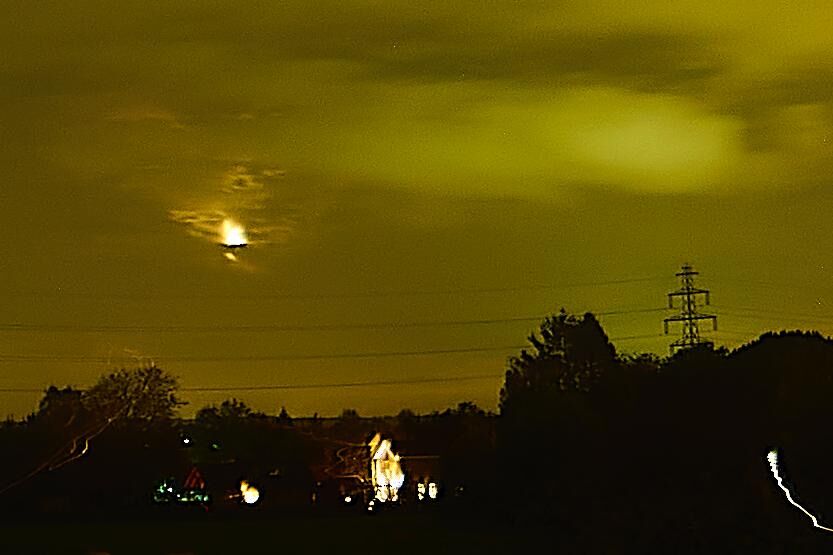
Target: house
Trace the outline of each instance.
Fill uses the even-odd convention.
[[[405,475],[400,464],[400,456],[393,452],[391,440],[382,438],[377,432],[368,444],[370,452],[370,468],[371,482],[374,487],[376,497],[380,502],[397,501],[399,497],[399,492],[405,480]]]

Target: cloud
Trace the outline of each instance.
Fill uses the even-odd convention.
[[[186,127],[174,145],[151,135],[152,125],[109,126],[91,141],[68,141],[66,132],[38,132],[37,151],[112,167],[114,173],[170,157],[168,167],[189,168],[182,182],[204,183],[203,169],[216,159],[278,160],[294,175],[312,175],[319,185],[373,185],[452,194],[528,197],[557,194],[566,185],[591,184],[633,192],[653,193],[758,187],[814,178],[800,167],[796,151],[814,153],[809,131],[790,128],[789,113],[805,118],[799,106],[833,106],[829,54],[833,41],[828,31],[831,11],[817,1],[803,10],[686,0],[673,8],[654,0],[632,7],[617,1],[494,4],[487,8],[465,1],[427,7],[403,1],[357,5],[324,0],[316,5],[289,0],[264,11],[251,2],[184,6],[171,10],[127,0],[116,17],[87,2],[59,18],[41,18],[41,8],[21,7],[33,24],[24,34],[13,28],[0,41],[13,54],[0,71],[0,93],[13,99],[47,95],[64,128],[90,137],[80,105],[118,106],[107,115],[109,121]],[[192,202],[231,212],[274,209],[273,169],[247,163],[206,195],[196,191]],[[21,130],[46,111],[33,102],[30,113],[19,115]],[[820,154],[818,166],[833,170]]]
[[[566,185],[586,183],[621,187],[631,191],[660,193],[720,188],[743,155],[743,122],[736,117],[713,111],[708,105],[683,96],[643,93],[609,87],[572,87],[519,97],[511,93],[483,94],[483,87],[471,84],[449,91],[439,85],[425,85],[417,91],[401,89],[396,104],[364,112],[366,116],[334,141],[339,148],[326,149],[323,163],[334,166],[332,171],[373,181],[450,193],[522,196],[559,195]]]
[[[680,91],[702,86],[704,82],[726,70],[726,60],[701,37],[650,31],[626,31],[616,34],[601,34],[572,30],[552,33],[520,33],[504,44],[490,44],[488,37],[474,36],[475,40],[455,42],[453,36],[437,37],[430,42],[391,53],[386,49],[377,49],[360,58],[367,62],[369,76],[383,80],[419,80],[424,82],[459,81],[498,81],[511,82],[513,86],[594,86],[623,87],[640,91]]]
[[[256,194],[261,192],[265,189],[263,183],[257,180],[255,176],[251,173],[245,165],[236,165],[223,176],[223,185],[222,192],[229,194],[241,193],[244,194]]]
[[[742,155],[741,121],[733,117],[712,112],[707,106],[687,98],[660,94],[640,94],[614,89],[586,89],[566,92],[545,125],[552,125],[552,145],[565,162],[574,165],[582,174],[577,179],[615,184],[640,191],[669,192],[692,189],[713,189],[719,187]]]
[[[250,244],[284,243],[289,240],[296,226],[293,209],[288,206],[278,208],[272,205],[275,198],[271,187],[285,175],[282,171],[270,168],[252,170],[246,164],[235,164],[218,179],[219,185],[215,191],[194,202],[197,208],[175,209],[169,210],[169,219],[175,223],[183,225],[190,235],[217,243],[221,242],[221,230],[224,220],[231,219],[238,222],[244,226]]]
[[[220,231],[223,221],[229,216],[225,212],[218,210],[185,210],[175,209],[169,211],[169,217],[171,221],[185,226],[189,234],[193,236],[219,243],[221,239]]]
[[[184,129],[185,125],[175,113],[167,110],[151,107],[139,107],[123,108],[111,111],[106,114],[106,119],[110,121],[131,123],[148,122],[146,121],[166,123],[169,127],[177,129]]]

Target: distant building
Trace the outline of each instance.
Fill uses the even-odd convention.
[[[399,497],[399,492],[405,480],[405,475],[400,464],[400,456],[393,452],[391,440],[382,438],[377,432],[368,444],[370,451],[370,468],[371,482],[374,487],[377,499],[382,502],[391,501],[397,501]]]

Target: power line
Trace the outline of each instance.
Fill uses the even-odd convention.
[[[347,359],[403,357],[439,355],[465,353],[502,351],[525,348],[524,346],[513,346],[464,348],[427,350],[401,351],[380,351],[353,353],[295,355],[254,355],[227,357],[217,356],[195,357],[171,356],[141,356],[142,359],[172,362],[248,362]],[[0,355],[0,362],[60,362],[83,363],[91,362],[106,363],[111,361],[113,357],[73,355]]]
[[[332,331],[370,329],[402,329],[426,327],[450,327],[472,325],[489,325],[507,323],[542,321],[547,315],[459,320],[442,320],[407,322],[400,321],[369,323],[327,324],[296,325],[288,324],[246,325],[114,325],[42,324],[9,323],[0,325],[0,331],[15,332],[33,332],[128,333],[132,332],[153,333],[244,333],[271,332],[310,331]],[[666,308],[642,308],[593,312],[598,316],[621,315],[638,313],[661,312]]]
[[[809,288],[817,286],[817,284],[800,283],[790,282],[778,282],[759,280],[742,279],[728,278],[717,276],[710,274],[709,278],[711,282],[734,284],[740,284],[746,286],[757,287],[771,289],[795,291],[801,291],[806,292]]]
[[[721,306],[716,308],[721,313],[738,317],[753,319],[757,318],[764,319],[760,316],[753,316],[755,314],[772,317],[779,317],[790,320],[798,320],[805,319],[811,321],[815,321],[824,322],[833,321],[833,315],[815,314],[754,308],[750,307],[738,307],[726,306],[724,310]],[[742,314],[744,311],[752,314]]]
[[[717,330],[715,333],[718,335],[730,335],[743,337],[747,337],[759,335],[764,332],[744,331],[722,330]]]
[[[607,338],[611,341],[622,341],[642,339],[656,338],[660,338],[664,337],[664,334],[656,333],[651,334],[647,334],[624,336],[615,337]]]
[[[719,330],[714,333],[719,334],[717,335],[725,334],[749,338],[750,336],[754,339],[766,334],[773,334],[777,335],[779,333],[771,330],[758,330],[754,331],[750,330]]]
[[[64,291],[49,291],[45,292],[25,291],[3,293],[3,297],[43,297],[90,298],[99,300],[107,299],[139,300],[144,301],[150,298],[161,299],[201,300],[214,299],[252,299],[256,300],[273,299],[307,299],[365,298],[403,296],[422,296],[518,292],[540,290],[553,290],[614,285],[663,280],[663,277],[636,277],[611,280],[554,284],[535,284],[522,286],[471,288],[456,288],[417,290],[385,290],[360,292],[316,293],[283,292],[267,294],[184,295],[110,294]]]
[[[504,374],[485,374],[454,377],[432,378],[421,378],[406,380],[388,380],[357,382],[347,382],[320,384],[296,384],[249,386],[204,387],[185,387],[180,389],[181,391],[200,392],[258,391],[281,390],[313,389],[330,388],[342,388],[372,386],[404,385],[430,383],[471,381],[502,378]]]
[[[404,385],[412,384],[469,381],[502,378],[503,374],[482,374],[452,377],[432,378],[419,378],[408,380],[387,380],[356,382],[344,382],[317,384],[291,384],[247,386],[207,386],[181,387],[179,391],[204,392],[249,391],[307,389],[360,387],[367,386]],[[0,388],[0,393],[42,393],[44,388]],[[659,334],[650,334],[619,337],[610,340],[624,340],[663,337]],[[529,344],[522,347],[507,347],[514,349],[529,348]],[[436,354],[439,351],[431,351]]]
[[[207,386],[181,387],[178,391],[189,392],[220,392],[290,390],[309,389],[344,388],[356,387],[403,385],[430,383],[471,381],[502,378],[504,374],[479,374],[462,376],[437,378],[419,378],[404,380],[389,380],[304,384],[290,384],[243,386]],[[44,393],[44,388],[0,388],[0,393]],[[85,388],[78,388],[80,392]]]
[[[388,358],[457,354],[483,352],[496,352],[525,349],[529,349],[531,345],[508,345],[504,346],[404,351],[379,351],[354,353],[292,355],[259,355],[228,357],[213,356],[209,357],[165,356],[141,356],[146,360],[157,360],[167,362],[244,362],[277,361],[324,360],[339,359]],[[56,362],[79,363],[110,363],[114,358],[118,361],[121,357],[112,357],[77,355],[33,354],[16,355],[6,354],[0,356],[0,363],[5,362]],[[661,337],[661,334],[647,334],[608,338],[612,341],[643,339]]]
[[[213,332],[226,333],[240,333],[304,331],[331,331],[369,329],[388,329],[475,325],[483,325],[541,320],[545,316],[532,316],[528,317],[517,317],[473,320],[438,321],[368,323],[334,324],[288,325],[283,324],[265,325],[236,325],[232,326],[214,325],[167,326],[153,325],[144,326],[140,325],[89,326],[53,324],[0,324],[0,331],[96,332],[143,332],[154,333],[158,332],[191,333]]]
[[[472,381],[502,378],[504,374],[480,374],[450,377],[432,378],[418,378],[406,380],[386,380],[325,383],[289,384],[243,386],[204,386],[182,387],[178,390],[185,392],[221,392],[291,390],[341,388],[402,385],[434,383]],[[45,388],[0,388],[0,393],[43,393]],[[736,335],[741,336],[758,335],[759,332],[748,331],[720,330],[716,334]],[[619,337],[610,340],[642,339],[647,338],[662,337],[662,334],[650,334]],[[436,352],[449,352],[447,351],[432,351]],[[81,391],[85,388],[76,388]]]
[[[293,384],[242,386],[205,386],[183,387],[179,391],[190,392],[212,392],[257,391],[341,388],[375,386],[407,385],[412,384],[470,381],[502,378],[503,374],[477,374],[464,376],[433,378],[419,378],[408,380],[385,380],[354,382],[342,382],[318,384]],[[417,353],[422,354],[445,354],[453,352],[477,352],[491,350],[528,349],[530,345],[505,347],[409,352],[366,353],[345,355],[350,357],[379,356],[410,356]],[[26,355],[17,355],[14,360],[2,360],[10,357],[6,355],[1,355],[0,362],[18,361],[33,362],[50,360],[51,355]],[[44,388],[0,388],[0,393],[43,393]],[[612,340],[629,340],[662,337],[661,333],[608,338]],[[330,358],[343,355],[315,355],[305,358]],[[84,362],[97,359],[95,357],[84,357]],[[71,361],[81,361],[83,357],[74,357]],[[221,360],[237,360],[229,358]]]
[[[0,393],[44,393],[45,388],[37,388],[39,389],[31,388],[0,388]]]
[[[231,357],[223,357],[215,356],[209,357],[157,356],[144,356],[140,358],[170,362],[242,362],[320,360],[404,357],[486,352],[494,352],[529,348],[529,345],[511,345],[507,346],[405,351],[388,351],[353,353],[295,355],[258,355]],[[0,355],[0,362],[58,362],[81,363],[109,363],[114,357],[98,357],[78,355]],[[659,337],[658,333],[644,336],[631,336],[620,338],[624,340],[643,338]]]

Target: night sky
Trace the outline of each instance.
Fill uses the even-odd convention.
[[[768,329],[801,328],[833,333],[833,133],[833,12],[828,1],[794,3],[714,1],[587,2],[178,2],[178,7],[137,1],[13,2],[0,20],[0,215],[4,239],[0,261],[0,388],[42,389],[49,384],[87,386],[110,368],[155,362],[191,388],[379,382],[494,375],[484,380],[269,391],[185,392],[186,414],[234,395],[266,413],[333,415],[350,406],[365,415],[441,409],[467,399],[494,410],[506,359],[536,325],[535,320],[449,325],[441,322],[537,317],[556,310],[624,312],[599,317],[619,350],[665,353],[673,337],[662,337],[663,307],[682,263],[694,264],[720,318],[715,342],[732,348]],[[252,243],[229,261],[218,243],[224,218],[241,223]],[[35,408],[39,393],[0,392],[0,413],[22,416]],[[483,348],[492,351],[357,358],[340,355]]]

